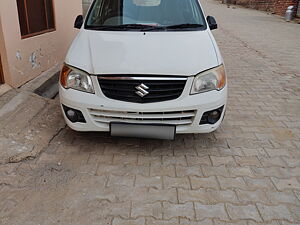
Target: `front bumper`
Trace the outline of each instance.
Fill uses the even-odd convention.
[[[60,95],[60,101],[62,105],[79,110],[83,113],[86,123],[73,123],[68,120],[63,110],[63,112],[67,125],[72,129],[78,131],[99,131],[110,132],[109,122],[119,122],[138,123],[143,124],[147,123],[156,124],[176,124],[176,133],[209,133],[217,129],[220,125],[224,116],[227,102],[227,86],[220,91],[212,91],[194,95],[190,95],[190,88],[194,79],[191,76],[188,80],[181,96],[177,99],[163,102],[142,104],[126,102],[110,99],[104,96],[99,86],[95,85],[95,94],[91,94],[71,89],[65,89],[60,85],[59,91]],[[224,107],[221,118],[218,122],[212,125],[210,124],[199,125],[203,113],[216,109],[222,106]],[[93,83],[98,84],[96,77],[92,77]],[[185,117],[180,115],[185,115]]]

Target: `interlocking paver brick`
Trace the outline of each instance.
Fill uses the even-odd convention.
[[[245,189],[247,188],[245,183],[243,179],[244,178],[239,177],[231,178],[227,178],[219,176],[217,178],[219,182],[222,189]]]
[[[150,176],[164,176],[175,177],[175,166],[173,165],[165,166],[161,166],[151,165],[150,170]]]
[[[255,205],[242,205],[244,206],[238,205],[226,204],[226,207],[229,215],[231,219],[236,220],[243,220],[247,219],[252,220],[259,222],[263,221],[262,220],[257,209]]]
[[[155,188],[162,189],[162,177],[158,176],[149,177],[145,176],[138,175],[136,176],[135,185],[137,187],[153,187]]]
[[[233,157],[229,156],[224,156],[220,157],[216,156],[210,156],[213,166],[227,165],[232,166],[236,165],[236,164]]]
[[[126,154],[133,155],[133,154],[140,155],[150,155],[150,146],[146,147],[147,146],[143,147],[139,146],[135,146],[133,147],[127,147],[126,152]]]
[[[138,202],[142,201],[145,203],[151,203],[155,202],[155,199],[149,199],[149,195],[148,188],[143,187],[141,188],[137,187],[115,186],[111,186],[113,187],[108,187],[103,191],[97,191],[96,193],[97,199],[98,197],[101,201],[101,195],[106,200],[107,196],[111,196],[113,200],[109,200],[112,202],[130,202],[128,201]]]
[[[190,220],[184,218],[180,218],[180,225],[213,225],[213,221],[210,219],[205,219],[200,221],[196,221]]]
[[[247,185],[247,189],[252,190],[262,189],[273,190],[275,189],[273,184],[272,183],[269,178],[257,178],[244,177],[244,179]]]
[[[296,158],[282,157],[282,159],[286,162],[289,167],[300,167],[300,158]]]
[[[197,176],[201,177],[203,176],[200,166],[177,166],[175,167],[176,171],[176,176],[178,177],[193,176]]]
[[[269,141],[275,148],[273,149],[278,149],[278,152],[275,153],[274,156],[288,156],[290,157],[294,155],[294,152],[291,150],[289,149],[295,148],[295,146],[293,142],[289,140],[284,140],[286,141],[280,140],[269,139]],[[285,149],[285,151],[282,151],[282,149]],[[270,150],[268,153],[271,152]],[[273,156],[273,153],[269,153],[272,154]],[[267,148],[270,149],[270,147]]]
[[[285,167],[287,165],[282,158],[278,157],[273,157],[269,158],[265,157],[260,157],[259,159],[261,163],[263,166],[264,167],[274,167],[272,166]],[[289,166],[292,167],[294,166]]]
[[[89,158],[87,163],[90,164],[112,164],[113,159],[113,155],[102,155],[91,153],[93,154],[90,154]]]
[[[144,187],[128,187],[122,186],[120,187],[110,187],[106,188],[111,191],[110,192],[114,194],[115,198],[115,201],[120,202],[128,202],[130,201],[135,202],[154,203],[155,201],[155,199],[150,199],[148,188]]]
[[[217,148],[219,154],[217,155],[224,156],[244,156],[244,154],[240,148],[230,148],[226,147],[228,148]]]
[[[120,176],[110,175],[108,181],[107,186],[124,186],[133,187],[134,183],[135,177],[134,175]]]
[[[212,176],[207,178],[205,177],[199,177],[191,176],[190,179],[192,187],[192,189],[209,188],[219,189],[219,185],[217,181],[216,177]]]
[[[299,174],[300,174],[300,168],[289,168],[277,167],[273,167],[261,168],[253,167],[252,169],[254,174],[258,177],[269,177],[284,178],[282,179],[291,177],[296,176]]]
[[[286,224],[285,221],[271,221],[269,222],[259,223],[261,225],[292,225],[289,223]],[[248,220],[248,225],[257,225],[258,223],[250,220],[249,222]]]
[[[159,147],[161,148],[156,148],[151,152],[151,156],[173,156],[174,154],[174,150],[169,148],[163,147]]]
[[[96,175],[97,169],[97,164],[92,164],[94,165],[88,164],[83,164],[85,165],[81,165],[77,168],[79,173],[92,175]]]
[[[139,202],[137,203],[133,202],[132,204],[131,217],[135,217],[133,218],[139,217],[143,217],[148,216],[153,217],[156,219],[162,219],[162,206],[160,202],[152,203],[145,203]]]
[[[120,176],[129,175],[139,175],[148,176],[150,168],[146,166],[125,165],[113,165],[99,164],[97,171],[97,174],[100,175],[111,174]]]
[[[158,220],[151,218],[147,218],[146,221],[146,225],[179,225],[179,219],[175,218],[168,220]]]
[[[97,208],[99,211],[99,215],[108,216],[119,216],[123,218],[129,218],[130,210],[130,203],[111,203],[104,201],[98,204],[97,203]]]
[[[294,220],[292,215],[286,206],[281,205],[277,206],[271,206],[265,205],[258,203],[257,206],[263,219],[266,221],[277,220],[287,220],[291,222],[295,221]]]
[[[257,202],[266,203],[268,204],[270,202],[267,195],[267,192],[258,189],[258,190],[249,191],[243,190],[236,190],[237,195],[241,203],[246,204],[253,204]]]
[[[237,197],[237,196],[234,191],[230,190],[221,190],[207,189],[207,196],[209,203],[215,204],[218,203],[227,203],[225,202],[234,203],[238,203],[239,201]]]
[[[243,220],[232,222],[226,222],[218,220],[214,220],[215,225],[249,225],[249,222],[251,221]],[[255,224],[257,224],[256,222]],[[264,225],[266,225],[265,223]]]
[[[175,148],[177,147],[174,148],[174,155],[177,156],[197,156],[197,152],[194,148],[194,146],[189,148],[184,148],[183,150],[182,146],[178,146],[180,147]]]
[[[268,192],[266,193],[272,204],[277,205],[284,203],[286,204],[290,204],[299,205],[300,207],[300,202],[298,198],[296,196],[292,191],[287,191],[283,192]]]
[[[92,137],[86,138],[85,137],[83,143],[81,143],[80,144],[80,139],[74,139],[75,141],[71,144],[76,145],[76,142],[79,142],[78,144],[80,147],[80,152],[83,153],[99,154],[99,155],[104,153],[104,150],[106,145],[105,143],[99,144],[96,140],[95,142],[95,138],[91,136]]]
[[[112,197],[110,199],[111,202],[119,202],[117,201],[125,202],[130,201],[138,203],[155,203],[161,201],[178,202],[176,189],[170,189],[164,190],[152,188],[144,187],[127,187],[121,186],[123,187],[107,187],[105,190],[101,191],[97,191],[97,198],[101,199],[101,197],[106,200],[108,196]]]
[[[294,190],[295,195],[296,195],[300,202],[300,190]]]
[[[195,203],[196,216],[198,220],[202,220],[208,218],[214,218],[222,220],[228,220],[228,216],[226,212],[224,204],[220,203],[221,204],[210,205],[206,205],[199,203]]]
[[[224,148],[228,147],[228,143],[227,139],[206,138],[204,142],[205,142],[206,152],[207,150],[210,154],[208,155],[214,155],[216,153],[217,155],[218,151],[217,148]],[[196,148],[199,156],[204,154],[203,149],[202,147],[197,144],[200,142],[197,142]]]
[[[110,143],[106,145],[105,146],[103,154],[105,155],[109,155],[120,154],[126,155],[126,148],[118,146],[115,144]]]
[[[160,156],[149,156],[139,155],[138,158],[138,165],[143,165],[150,166],[150,164],[157,165],[161,165],[162,163],[162,157]]]
[[[108,177],[104,175],[100,176],[98,176],[82,174],[80,177],[79,175],[75,181],[77,182],[77,186],[84,188],[91,186],[92,187],[97,186],[99,188],[104,188],[107,182],[108,178]]]
[[[123,164],[127,164],[136,165],[137,163],[137,155],[132,155],[134,154],[128,155],[122,155],[117,154],[113,155],[113,164],[119,164],[117,165]]]
[[[187,162],[189,166],[202,165],[211,165],[211,162],[209,157],[207,156],[197,157],[199,156],[186,156]]]
[[[230,178],[231,177],[242,177],[246,176],[250,177],[254,177],[254,175],[250,167],[245,166],[243,167],[229,167],[228,169]]]
[[[287,205],[287,207],[293,218],[294,223],[300,224],[300,213],[299,215],[300,210],[300,206],[298,204],[297,206],[293,205]]]
[[[165,201],[172,203],[178,203],[177,192],[175,188],[166,189],[162,190],[151,188],[150,187],[149,192],[147,199],[145,199],[145,202]]]
[[[205,176],[209,177],[210,176],[223,176],[228,177],[229,175],[229,173],[227,167],[226,167],[222,165],[217,167],[213,166],[201,166],[202,171],[204,175]]]
[[[169,219],[173,218],[182,217],[190,219],[192,219],[195,217],[195,213],[193,203],[189,202],[184,204],[173,204],[168,202],[164,202],[163,205],[163,213],[164,219]]]
[[[282,148],[276,149],[278,148],[267,148],[265,149],[266,151],[270,156],[271,157],[281,156],[290,157],[290,152],[286,149]]]
[[[241,166],[260,166],[261,164],[258,159],[257,157],[253,156],[236,156],[235,159],[238,165],[239,164]]]
[[[266,151],[262,148],[242,148],[243,153],[247,156],[255,156],[268,157],[268,155]]]
[[[179,203],[194,202],[200,202],[204,204],[208,204],[208,196],[205,189],[192,190],[188,190],[178,189],[178,195]]]
[[[172,188],[176,188],[191,189],[190,181],[189,181],[188,177],[176,177],[176,178],[164,176],[163,179],[163,184],[165,189]]]
[[[163,156],[163,165],[176,165],[187,166],[187,161],[185,157],[186,156]]]
[[[112,224],[113,225],[145,225],[145,218],[131,219],[127,220],[119,218],[114,218]]]
[[[243,148],[257,148],[261,147],[265,148],[269,148],[273,147],[269,141],[265,140],[259,140],[240,138],[227,138],[226,140],[229,146],[232,148],[238,147]],[[254,126],[259,126],[259,124],[258,124]],[[253,121],[250,122],[253,123]],[[257,122],[260,123],[262,122]],[[248,125],[243,125],[246,126]],[[243,113],[245,113],[244,111]]]
[[[277,189],[282,191],[286,189],[296,189],[300,190],[300,184],[299,180],[296,179],[298,178],[293,177],[292,178],[286,179],[271,178],[273,182]]]
[[[219,155],[218,147],[211,145],[213,146],[208,147],[208,145],[207,140],[203,138],[199,138],[199,139],[194,141],[196,150],[197,152],[198,157],[200,157],[204,159],[208,157],[210,155]],[[209,162],[207,161],[206,161],[204,162]],[[200,146],[203,145],[205,146]],[[199,143],[200,141],[200,145]]]

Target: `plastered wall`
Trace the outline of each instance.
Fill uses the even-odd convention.
[[[65,55],[70,44],[79,30],[73,29],[74,22],[77,15],[82,14],[82,0],[54,0],[54,9],[56,25],[56,31],[28,38],[22,40],[20,31],[17,7],[17,4],[15,0],[0,0],[0,52],[3,66],[5,83],[6,83],[14,87],[18,87],[39,75],[43,72],[63,62]]]
[[[82,0],[83,8],[83,13],[85,16],[90,5],[93,1],[94,0]]]

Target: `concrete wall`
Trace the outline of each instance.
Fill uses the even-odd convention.
[[[82,14],[82,0],[54,0],[54,9],[56,25],[56,31],[51,32],[25,39],[21,39],[21,37],[16,0],[0,0],[0,52],[3,66],[5,83],[6,83],[14,87],[18,87],[23,84],[39,75],[43,72],[60,64],[63,62],[65,55],[70,44],[78,31],[73,28],[74,22],[77,15]]]

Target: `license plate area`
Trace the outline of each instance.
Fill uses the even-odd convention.
[[[175,138],[176,130],[176,126],[174,125],[149,124],[141,124],[121,123],[114,122],[110,123],[110,128],[111,136],[126,137],[131,137],[144,138],[155,139],[174,140]]]

